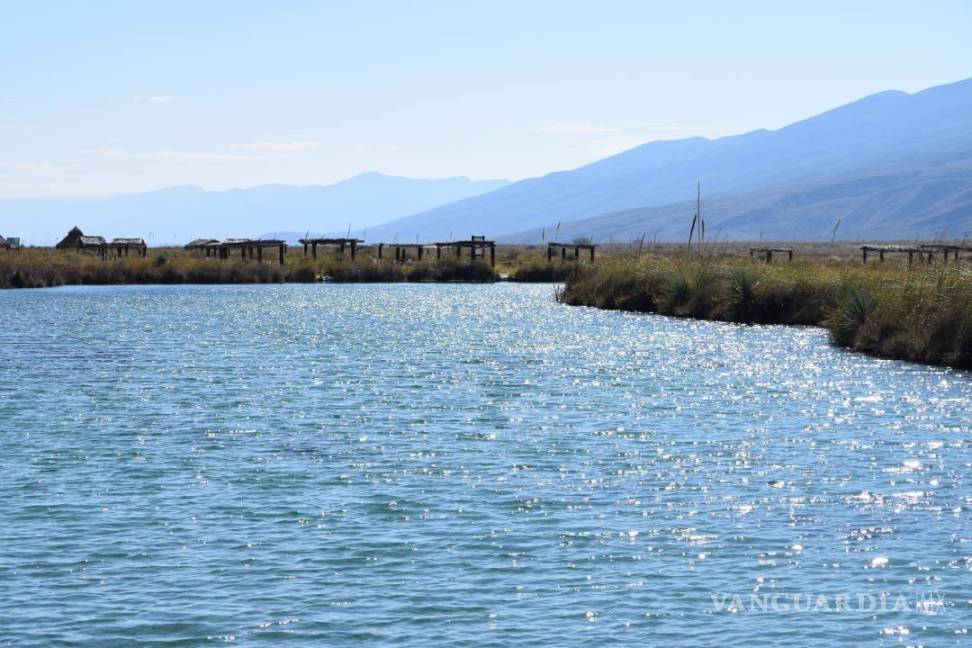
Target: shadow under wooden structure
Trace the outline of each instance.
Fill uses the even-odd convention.
[[[424,253],[427,245],[418,243],[408,244],[394,243],[390,244],[382,243],[377,243],[377,260],[383,261],[384,247],[393,248],[395,252],[395,261],[399,263],[405,263],[409,258],[409,251],[414,251],[415,259],[419,261],[423,259]]]
[[[128,257],[133,249],[137,254],[143,258],[147,256],[147,246],[145,242],[142,238],[116,238],[107,244],[107,248],[117,256],[119,257],[123,256]]]
[[[580,250],[585,250],[589,251],[589,258],[592,263],[595,259],[595,251],[596,245],[592,244],[582,244],[549,242],[547,245],[547,261],[551,262],[555,254],[556,249],[560,250],[560,257],[562,261],[567,260],[567,252],[568,248],[573,248],[573,259],[576,261],[580,259]]]
[[[305,258],[308,254],[309,248],[313,258],[317,258],[317,247],[335,246],[339,248],[339,252],[343,255],[347,247],[350,247],[350,260],[355,261],[358,244],[365,242],[363,240],[354,238],[306,238],[298,240],[303,246]]]
[[[860,248],[862,252],[862,263],[867,266],[869,253],[877,253],[880,262],[884,263],[886,254],[907,254],[909,267],[913,263],[916,254],[921,262],[927,258],[927,262],[931,262],[932,258],[932,254],[924,251],[921,247],[905,246],[885,246],[863,245]]]
[[[285,241],[278,239],[227,239],[218,244],[217,251],[219,259],[226,259],[236,255],[236,251],[239,250],[240,260],[255,259],[260,262],[264,261],[264,249],[276,250],[280,266],[284,264],[287,245]]]
[[[490,240],[486,240],[485,236],[472,236],[469,240],[465,240],[445,242],[437,242],[433,244],[436,250],[436,259],[440,261],[443,248],[452,249],[456,259],[461,259],[461,254],[463,249],[469,249],[469,257],[471,261],[481,260],[485,260],[486,251],[488,248],[490,255],[490,263],[491,267],[495,268],[495,249],[496,245],[495,241]]]
[[[771,263],[773,259],[773,254],[787,254],[788,258],[788,261],[792,262],[793,256],[793,248],[776,248],[762,247],[760,248],[750,248],[750,256],[755,258],[758,254],[759,258],[767,263]]]

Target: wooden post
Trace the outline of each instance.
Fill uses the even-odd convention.
[[[424,246],[418,244],[417,249],[417,257],[420,262],[423,258],[424,250]]]
[[[308,253],[308,245],[305,241],[305,243],[303,243],[303,256],[306,257]]]
[[[590,259],[591,263],[593,263],[595,259],[595,249],[593,245],[590,248]]]
[[[490,247],[490,259],[491,267],[495,269],[495,244],[491,244]]]
[[[913,251],[909,251],[908,254],[908,266],[911,267],[913,263],[913,255],[914,255]]]
[[[547,255],[547,260],[549,264],[552,260],[552,255],[553,249],[552,245],[548,244]]]
[[[286,246],[285,244],[280,244],[279,247],[279,263],[280,265],[284,265],[285,250]]]
[[[566,260],[566,246],[562,246],[561,249],[561,260],[564,261]]]
[[[461,246],[457,245],[455,247],[455,255],[456,259],[461,259]]]
[[[257,257],[259,262],[262,263],[263,257],[262,251],[263,247],[261,246],[260,245],[257,249]]]
[[[438,262],[441,258],[441,246],[437,244],[436,247],[436,259]]]
[[[575,245],[574,250],[574,258],[575,262],[579,260],[579,253],[580,247]]]
[[[885,251],[886,250],[883,249],[879,250],[879,261],[882,263],[884,263],[884,255]]]
[[[773,253],[772,250],[767,250],[766,255],[766,263],[769,264],[772,262]]]
[[[318,245],[315,241],[312,245],[312,253],[313,259],[317,260],[317,247]]]
[[[356,241],[352,241],[350,245],[351,249],[351,261],[354,262],[356,257],[356,245],[357,245]]]
[[[792,262],[793,258],[793,251],[792,249],[788,251],[788,261],[791,262]]]
[[[384,244],[379,242],[377,250],[377,257],[379,261],[381,261],[383,257],[383,248]]]
[[[340,245],[340,252],[343,257],[345,250],[345,242],[341,242]]]
[[[241,245],[241,258],[244,262],[246,259],[246,247],[243,245]]]
[[[868,251],[866,247],[862,247],[862,253],[863,265],[867,265],[867,251]]]

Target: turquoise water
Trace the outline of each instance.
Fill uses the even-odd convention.
[[[0,523],[0,643],[12,646],[190,646],[228,643],[245,646],[310,646],[382,643],[410,646],[661,645],[969,645],[972,614],[972,381],[967,374],[864,357],[832,349],[821,330],[694,322],[559,306],[550,286],[397,285],[341,286],[94,287],[0,292]]]

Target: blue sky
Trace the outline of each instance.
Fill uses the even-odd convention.
[[[0,197],[111,194],[188,184],[217,189],[270,183],[327,184],[369,170],[415,177],[523,178],[574,167],[650,140],[731,134],[762,127],[775,128],[874,92],[890,89],[912,91],[972,76],[972,2],[636,2],[612,1],[366,2],[0,2]]]

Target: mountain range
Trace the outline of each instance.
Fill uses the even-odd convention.
[[[457,239],[483,232],[504,241],[534,242],[558,232],[560,238],[577,235],[600,241],[629,239],[644,236],[675,240],[686,237],[694,209],[697,181],[704,180],[706,222],[710,233],[717,224],[726,239],[752,239],[760,234],[775,239],[830,237],[837,218],[847,221],[838,230],[838,238],[865,235],[876,238],[959,236],[972,229],[969,201],[972,148],[972,79],[909,94],[895,90],[876,94],[774,131],[762,130],[716,139],[693,138],[649,143],[576,169],[518,182],[492,192],[428,210],[369,229],[368,238],[385,239],[397,234],[403,240],[441,238],[451,232]]]
[[[496,189],[509,183],[505,180],[472,181],[461,177],[438,179],[415,179],[371,173],[362,174],[334,184],[309,186],[268,185],[221,191],[208,191],[195,186],[174,187],[148,192],[104,197],[20,198],[0,200],[0,234],[19,236],[31,244],[54,244],[75,224],[86,233],[109,236],[138,236],[146,238],[150,245],[180,244],[194,238],[259,237],[272,229],[289,239],[296,239],[308,232],[347,231],[347,227],[366,228],[377,223]]]
[[[333,185],[301,187],[274,185],[224,191],[206,191],[192,186],[103,198],[29,198],[0,200],[0,232],[34,243],[51,243],[74,224],[86,232],[115,236],[151,234],[150,244],[170,244],[196,237],[271,236],[294,240],[306,233],[345,234],[348,230],[370,242],[461,239],[479,233],[506,243],[587,237],[596,241],[681,240],[686,237],[695,208],[696,184],[703,181],[703,208],[709,240],[785,240],[962,238],[972,233],[972,83],[971,79],[912,93],[894,91],[881,92],[776,130],[762,130],[714,139],[698,138],[651,142],[578,168],[511,183],[504,180],[472,181],[462,178],[421,180],[366,173]]]

